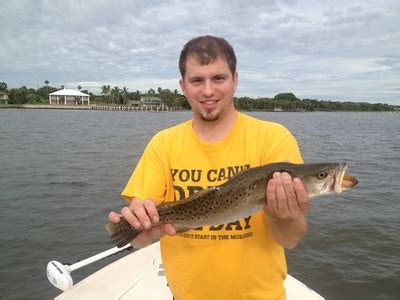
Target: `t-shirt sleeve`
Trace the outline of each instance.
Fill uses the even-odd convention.
[[[303,161],[299,147],[299,146],[295,138],[288,129],[281,125],[277,125],[270,133],[270,138],[265,147],[266,150],[264,152],[263,163],[283,162],[298,163],[303,163]]]
[[[133,197],[143,200],[150,198],[154,200],[158,203],[162,202],[164,200],[166,189],[166,183],[164,162],[162,161],[161,144],[161,138],[160,134],[156,134],[146,147],[144,152],[121,195],[125,199],[129,202],[131,201]]]

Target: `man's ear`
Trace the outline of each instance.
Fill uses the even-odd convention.
[[[236,71],[234,75],[234,79],[233,77],[234,81],[234,92],[236,93],[237,88],[238,84],[238,72]]]
[[[179,84],[181,89],[184,94],[186,94],[185,91],[185,84],[183,79],[182,78],[179,80]]]

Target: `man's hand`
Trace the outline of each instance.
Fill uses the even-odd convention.
[[[273,175],[273,179],[268,182],[266,190],[266,198],[268,199],[265,208],[265,210],[270,217],[281,220],[292,220],[306,214],[309,209],[309,198],[303,184],[300,179],[296,178],[292,180],[291,175],[285,172],[283,173],[275,172]]]
[[[310,203],[308,195],[302,182],[297,178],[292,179],[288,173],[275,172],[272,179],[267,183],[266,192],[266,196],[267,202],[264,208],[267,215],[267,219],[274,237],[280,244],[287,248],[294,248],[300,241],[307,231],[307,222],[304,215],[308,212]]]
[[[142,231],[131,243],[134,248],[142,248],[148,245],[166,235],[172,236],[176,234],[175,228],[170,224],[157,224],[159,221],[159,215],[154,200],[148,199],[144,201],[134,198],[133,198],[129,206],[123,207],[121,210],[121,214],[114,212],[110,212],[109,217],[109,221],[116,223],[120,222],[120,217],[123,216],[134,228]]]

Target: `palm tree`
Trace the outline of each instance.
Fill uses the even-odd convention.
[[[121,91],[122,95],[123,105],[127,105],[128,103],[128,97],[129,95],[128,88],[124,87],[123,88]]]
[[[121,90],[117,87],[119,86],[115,86],[111,91],[112,101],[116,104],[120,104],[121,92]]]
[[[104,85],[100,88],[102,89],[101,94],[102,94],[106,97],[107,101],[105,102],[109,103],[110,97],[111,88],[110,85]]]
[[[77,87],[79,91],[83,88],[79,85],[77,86],[79,87]]]
[[[141,93],[138,89],[134,94],[135,95],[134,98],[135,96],[134,100],[140,100],[141,98]]]
[[[50,81],[46,80],[43,82],[46,84],[47,98],[48,100],[49,96],[49,92],[48,87],[49,82]]]

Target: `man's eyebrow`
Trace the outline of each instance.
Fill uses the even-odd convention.
[[[212,77],[227,77],[228,75],[224,73],[219,73],[221,74],[217,74]]]
[[[191,77],[187,78],[190,80],[200,79],[203,79],[204,77],[196,75]]]

